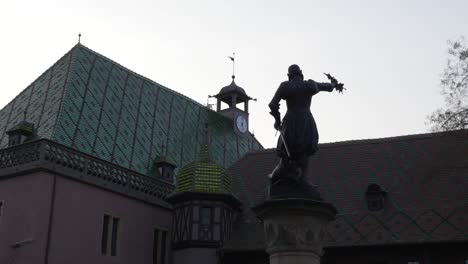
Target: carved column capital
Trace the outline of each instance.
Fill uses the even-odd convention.
[[[264,226],[267,248],[267,253],[270,254],[281,252],[298,251],[309,251],[318,255],[321,256],[323,252],[322,247],[323,234],[322,223],[309,223],[311,222],[315,222],[314,219],[295,219],[298,220],[307,220],[305,221],[294,221],[294,219],[290,219],[287,221],[280,221],[276,220],[269,220],[264,222]],[[310,222],[308,223],[298,223],[300,222]]]
[[[263,220],[266,243],[266,251],[270,256],[270,263],[319,263],[320,258],[323,254],[323,248],[324,228],[329,221],[333,220],[337,212],[335,208],[330,204],[320,201],[304,199],[279,199],[275,200],[268,200],[254,208],[254,210],[259,218]]]

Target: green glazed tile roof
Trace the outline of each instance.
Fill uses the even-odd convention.
[[[217,193],[222,193],[231,194],[232,189],[231,188],[232,181],[231,177],[224,168],[218,165],[210,159],[208,144],[203,144],[197,161],[192,162],[182,168],[177,177],[177,182],[176,193],[185,192]]]
[[[159,155],[175,162],[179,168],[197,159],[205,123],[208,123],[212,136],[210,149],[217,164],[228,167],[248,152],[262,148],[261,144],[250,134],[240,136],[233,132],[232,121],[183,95],[131,71],[115,62],[97,53],[78,43],[74,47],[0,111],[0,148],[6,147],[8,143],[7,131],[25,119],[34,124],[39,138],[46,138],[146,175],[154,175],[154,161]]]

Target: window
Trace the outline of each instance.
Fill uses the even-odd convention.
[[[0,223],[1,223],[3,212],[3,207],[4,201],[0,201]]]
[[[159,161],[155,162],[156,177],[161,178],[164,180],[171,182],[173,182],[174,178],[174,174],[175,172],[176,166],[165,161]]]
[[[370,211],[379,211],[383,209],[384,205],[384,198],[386,194],[386,193],[379,185],[375,184],[372,184],[368,186],[366,193],[366,199],[369,212]]]
[[[120,220],[119,218],[110,216],[105,214],[103,220],[102,238],[101,245],[101,251],[103,255],[107,255],[116,256],[117,250],[117,240],[119,229],[119,224]]]
[[[167,241],[167,231],[158,229],[156,228],[153,233],[153,264],[166,264],[166,259],[167,245],[166,247]]]
[[[199,238],[201,240],[212,240],[212,208],[210,207],[202,207],[200,213],[200,229],[201,227]]]
[[[211,221],[211,208],[209,207],[204,207],[202,208],[201,217],[201,224],[204,225],[210,225]]]
[[[111,247],[111,254],[112,256],[116,256],[117,244],[117,239],[119,223],[119,218],[113,218],[112,232]]]
[[[8,146],[12,146],[20,144],[20,135],[12,135],[10,136],[9,137],[9,142]]]
[[[108,215],[104,215],[102,233],[101,250],[102,254],[106,255],[107,254],[108,246],[107,248],[108,240],[108,235],[109,221],[110,217]]]

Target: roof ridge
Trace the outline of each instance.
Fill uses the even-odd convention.
[[[465,133],[468,135],[468,129],[459,129],[457,130],[445,131],[424,133],[404,135],[388,137],[376,138],[365,139],[347,140],[334,142],[320,143],[319,146],[321,148],[331,148],[336,147],[357,145],[364,144],[375,144],[395,142],[399,141],[414,140],[418,140],[430,138],[435,137],[441,137],[459,134],[462,135]],[[265,148],[265,149],[254,151],[249,152],[244,155],[244,157],[250,155],[257,155],[274,152],[277,148]]]
[[[87,47],[80,43],[79,42],[76,46],[80,47],[94,54],[99,57],[108,61],[113,64],[114,64],[135,75],[138,77],[142,78],[146,81],[150,82],[159,86],[177,95],[181,96],[198,105],[205,108],[209,109],[209,108],[198,102],[185,95],[170,88],[157,82],[152,80],[149,78],[138,73],[109,58]]]
[[[0,107],[0,111],[4,110],[7,106],[13,103],[14,100],[18,98],[26,91],[38,80],[45,74],[48,72],[55,66],[73,50],[78,44],[74,46],[69,50],[65,53],[57,60],[50,66],[37,77],[32,80],[34,81],[32,81],[14,97],[6,104],[1,108]]]
[[[371,144],[387,143],[392,142],[412,140],[420,140],[435,137],[439,137],[448,136],[456,134],[462,134],[466,133],[468,136],[468,129],[461,129],[457,130],[445,131],[438,132],[434,132],[414,134],[387,137],[367,139],[350,140],[334,142],[324,143],[319,144],[320,147],[328,148],[341,146],[348,145]]]

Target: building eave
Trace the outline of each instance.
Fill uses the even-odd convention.
[[[149,177],[100,159],[94,157],[47,139],[40,139],[0,150],[0,180],[8,178],[21,176],[38,171],[45,171],[92,185],[116,193],[145,202],[164,208],[168,210],[172,210],[172,206],[163,199],[174,190],[174,185],[160,180]]]

